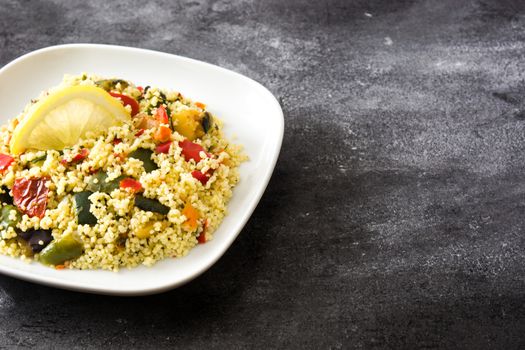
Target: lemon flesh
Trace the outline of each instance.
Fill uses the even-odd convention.
[[[12,136],[10,146],[11,153],[16,155],[22,153],[27,149],[46,150],[52,149],[61,150],[75,144],[89,132],[95,135],[104,132],[110,127],[120,125],[130,120],[130,114],[119,101],[99,87],[83,85],[68,87],[53,93],[36,103],[16,127]]]

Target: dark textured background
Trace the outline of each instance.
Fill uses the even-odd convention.
[[[517,348],[525,346],[525,242],[523,235],[525,200],[524,158],[525,138],[525,2],[521,0],[338,1],[281,0],[263,1],[129,1],[115,2],[18,1],[0,0],[0,61],[2,65],[31,50],[55,44],[78,42],[110,43],[154,49],[199,59],[238,71],[263,83],[279,98],[285,114],[286,128],[281,156],[267,191],[241,235],[221,260],[200,278],[181,288],[158,296],[127,298],[87,295],[39,286],[0,276],[0,347],[119,348],[319,348]]]

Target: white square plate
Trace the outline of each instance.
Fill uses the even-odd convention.
[[[284,127],[283,113],[275,97],[260,84],[242,75],[210,64],[179,56],[154,51],[117,46],[86,44],[72,44],[50,47],[29,53],[11,62],[0,70],[0,123],[4,123],[18,114],[28,102],[42,91],[59,83],[64,74],[79,74],[83,72],[130,80],[141,86],[149,85],[179,91],[185,96],[206,103],[210,111],[224,121],[224,130],[227,137],[244,146],[250,161],[241,165],[240,172],[241,179],[228,206],[229,213],[214,234],[214,239],[193,249],[186,257],[161,261],[150,268],[142,266],[132,269],[122,269],[119,273],[97,270],[57,270],[35,263],[30,264],[7,256],[0,256],[0,272],[18,278],[56,287],[93,293],[123,295],[141,295],[157,293],[182,285],[204,272],[219,259],[233,242],[249,218],[264,192],[273,171],[281,146]]]

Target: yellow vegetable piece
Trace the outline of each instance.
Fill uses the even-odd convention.
[[[11,153],[16,155],[22,153],[27,149],[46,150],[50,149],[61,150],[77,143],[80,138],[84,138],[89,131],[95,134],[102,133],[110,127],[119,125],[130,120],[130,114],[119,101],[100,88],[95,86],[80,85],[68,87],[53,93],[39,101],[31,107],[27,114],[17,125],[12,136],[10,146]]]
[[[191,231],[197,229],[198,224],[198,220],[200,216],[199,212],[189,203],[186,203],[185,207],[183,208],[182,213],[186,218],[186,220],[183,224],[185,228]]]
[[[154,222],[149,222],[136,229],[134,233],[135,233],[135,236],[141,239],[149,238],[150,236],[154,231]]]
[[[173,115],[173,118],[176,122],[175,130],[180,134],[192,141],[204,135],[204,131],[201,124],[202,122],[203,115],[200,111],[193,109],[187,109],[179,112]]]

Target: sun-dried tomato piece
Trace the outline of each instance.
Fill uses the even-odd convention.
[[[14,204],[19,208],[22,213],[26,214],[30,217],[36,216],[40,218],[44,216],[47,205],[49,189],[46,186],[46,182],[50,180],[47,176],[40,178],[22,178],[16,179],[12,190],[13,194]]]

